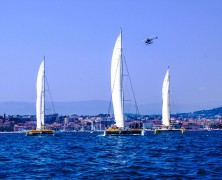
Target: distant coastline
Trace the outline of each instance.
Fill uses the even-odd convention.
[[[58,131],[58,133],[102,133],[105,131],[101,130],[97,130],[99,131]],[[26,131],[10,131],[8,132],[0,132],[0,134],[26,134]],[[201,131],[222,131],[222,129],[210,129],[212,130],[203,129],[189,130],[189,129],[185,131],[188,132],[186,131],[191,132],[189,131],[193,132],[196,131],[196,132]],[[148,132],[154,132],[155,130],[146,129],[143,131]]]
[[[113,114],[82,115],[77,115],[75,114],[67,115],[51,114],[45,116],[45,127],[56,131],[71,132],[88,132],[103,131],[109,126],[115,123]],[[175,127],[180,128],[180,127],[185,129],[188,131],[197,131],[204,130],[209,131],[214,130],[218,130],[222,129],[222,107],[214,108],[215,109],[197,111],[190,113],[185,113],[171,114],[171,122]],[[9,115],[5,114],[0,117],[0,132],[24,132],[36,128],[36,115]],[[149,131],[160,127],[162,123],[162,118],[161,114],[155,115],[145,115],[131,114],[127,113],[129,114],[125,114],[125,122],[126,127],[134,127],[135,124],[142,123],[145,130]]]

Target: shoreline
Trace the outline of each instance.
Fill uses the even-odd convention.
[[[96,131],[55,131],[58,133],[99,133],[104,132],[103,130],[100,130]],[[0,134],[20,134],[24,133],[25,135],[26,131],[10,131],[8,132],[0,132]],[[222,131],[222,129],[209,129],[211,130],[206,129],[190,130],[185,129],[185,131]],[[148,132],[153,132],[156,130],[146,130],[146,129],[143,131]]]

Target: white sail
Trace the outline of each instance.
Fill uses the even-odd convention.
[[[170,80],[169,67],[168,69],[165,76],[163,83],[162,90],[162,124],[166,126],[169,126],[170,124]]]
[[[123,106],[123,98],[122,79],[122,34],[120,33],[116,41],[113,51],[111,66],[111,82],[112,100],[114,112],[115,120],[117,127],[124,127],[124,123]]]
[[[43,60],[39,68],[37,79],[37,87],[36,85],[37,91],[36,108],[36,114],[37,124],[37,128],[35,129],[41,130],[44,125],[44,116],[45,112],[44,114],[45,93],[44,84],[45,86],[45,76],[44,78],[45,74],[44,69],[45,67],[44,62],[45,64],[44,60]]]

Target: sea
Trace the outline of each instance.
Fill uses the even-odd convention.
[[[222,179],[222,131],[188,131],[183,134],[179,132],[163,132],[156,135],[152,132],[146,132],[144,136],[103,136],[103,132],[95,132],[91,133],[85,132],[69,132],[71,133],[62,132],[58,133],[54,136],[26,136],[25,133],[0,133],[0,179]]]

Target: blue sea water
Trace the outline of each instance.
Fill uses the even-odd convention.
[[[0,134],[0,179],[222,179],[222,131],[201,131],[191,132],[191,131],[184,134],[177,132],[165,132],[154,135],[153,132],[146,132],[145,136],[101,136],[103,133],[60,133],[55,136],[47,136],[31,137],[24,134]]]

